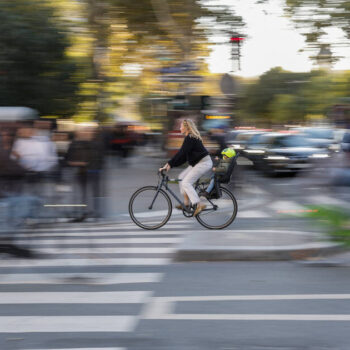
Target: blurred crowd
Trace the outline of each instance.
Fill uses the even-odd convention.
[[[101,178],[105,148],[103,136],[99,129],[95,127],[88,126],[77,129],[73,134],[56,132],[51,121],[37,120],[33,122],[27,122],[13,128],[2,128],[0,134],[0,155],[1,159],[0,178],[0,194],[2,202],[7,204],[7,224],[11,227],[21,224],[26,218],[36,218],[42,216],[47,208],[65,208],[64,215],[77,220],[83,220],[87,217],[97,218],[101,217],[101,208],[99,199],[102,195]]]

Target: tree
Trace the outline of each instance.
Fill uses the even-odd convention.
[[[349,45],[350,35],[350,2],[347,0],[285,0],[285,11],[287,15],[294,23],[296,28],[302,32],[306,40],[307,50],[311,51],[310,56],[317,64],[321,66],[325,63],[331,64],[341,58],[337,52],[339,48]],[[327,35],[332,32],[333,33],[337,32],[336,37]],[[260,0],[260,3],[267,2],[270,0]]]
[[[84,111],[82,117],[87,115],[91,118],[104,119],[116,106],[116,102],[131,91],[134,96],[145,96],[151,93],[158,93],[165,94],[169,91],[177,92],[180,84],[174,83],[160,83],[159,78],[159,69],[169,64],[173,66],[188,61],[196,61],[197,74],[204,74],[209,71],[204,59],[210,52],[208,37],[209,33],[214,31],[214,23],[220,23],[220,31],[226,33],[233,29],[241,28],[244,24],[241,18],[233,15],[226,7],[219,6],[211,7],[207,4],[196,0],[141,0],[137,1],[121,0],[107,0],[102,2],[95,0],[81,0],[82,7],[79,16],[88,20],[80,22],[81,37],[88,35],[90,39],[90,46],[88,54],[91,69],[87,80],[88,84],[83,84],[83,88],[89,85],[90,89],[80,89],[85,98],[81,106]],[[135,74],[128,74],[127,69],[134,68]]]
[[[295,122],[298,122],[303,119],[303,115],[299,115],[298,106],[301,106],[297,102],[297,96],[289,94],[276,94],[273,99],[269,105],[270,117],[270,121],[277,124],[283,124]]]
[[[279,67],[276,67],[265,73],[254,83],[249,85],[246,90],[242,104],[242,108],[247,113],[261,119],[270,120],[271,118],[271,109],[270,105],[277,95],[299,95],[298,91],[307,83],[312,75],[316,75],[316,72],[310,73],[294,73],[286,71]],[[296,114],[300,115],[301,111]],[[299,103],[297,108],[300,108]]]
[[[66,116],[74,114],[76,103],[75,94],[78,84],[74,77],[76,73],[76,61],[67,59],[66,52],[69,44],[65,30],[60,24],[52,9],[42,0],[5,0],[0,3],[0,105],[27,106],[37,109],[43,115],[52,114]]]

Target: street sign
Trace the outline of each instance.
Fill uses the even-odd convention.
[[[198,69],[197,65],[193,62],[186,62],[170,67],[164,67],[158,70],[162,74],[168,74],[179,73],[193,71],[199,70]]]
[[[203,81],[203,77],[202,76],[194,75],[161,75],[163,76],[159,76],[158,79],[163,82],[186,83],[198,83]]]

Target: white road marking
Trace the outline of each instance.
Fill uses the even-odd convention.
[[[23,240],[19,239],[15,242],[20,244],[25,243],[28,245],[42,246],[59,244],[61,246],[76,244],[114,244],[118,243],[123,244],[134,244],[155,243],[164,244],[176,243],[180,242],[183,238],[173,237],[169,237],[143,238],[145,237],[137,238],[115,238],[107,239],[99,238],[95,239],[86,237],[86,240],[78,239],[70,239],[65,241],[61,239],[51,239],[29,240]]]
[[[48,227],[42,228],[38,227],[34,227],[30,229],[22,229],[18,232],[55,232],[59,231],[66,232],[83,232],[94,231],[99,232],[105,230],[113,230],[117,233],[122,230],[131,228],[135,229],[135,225],[130,219],[130,222],[124,223],[117,223],[113,225],[105,225],[101,224],[99,225],[89,226],[83,227],[85,226],[73,227],[69,226],[53,227]],[[167,225],[172,227],[181,224],[188,223],[188,220],[172,220],[170,219],[167,223]],[[182,214],[181,210],[178,212]],[[143,230],[140,232],[144,232]]]
[[[196,301],[247,301],[252,300],[256,301],[273,300],[343,300],[350,299],[350,294],[282,294],[278,295],[235,295],[201,296],[183,296],[165,297],[161,297],[151,298],[154,300],[164,302],[173,302]]]
[[[229,320],[252,321],[350,321],[350,315],[343,315],[321,314],[265,314],[171,314],[167,315],[162,315],[158,317],[154,318],[149,318],[147,319],[170,320]]]
[[[140,228],[138,231],[128,231],[123,232],[119,231],[99,231],[81,232],[77,231],[73,232],[58,232],[28,233],[16,233],[16,238],[25,238],[29,240],[33,238],[37,238],[41,237],[48,238],[55,238],[59,237],[63,239],[70,238],[70,237],[77,238],[81,237],[87,239],[101,239],[101,236],[111,236],[117,238],[120,236],[141,236],[145,238],[149,236],[178,236],[183,234],[183,231],[160,230],[148,232]],[[182,224],[181,228],[186,228]],[[136,228],[134,224],[133,230]]]
[[[266,218],[271,216],[271,215],[263,211],[259,210],[245,210],[243,211],[238,211],[237,216],[237,218]]]
[[[80,267],[89,266],[115,266],[119,265],[134,266],[156,266],[168,264],[172,261],[170,258],[104,258],[76,259],[45,259],[35,260],[31,259],[29,262],[27,259],[12,261],[0,260],[0,267],[61,267],[82,266]]]
[[[39,333],[50,332],[56,333],[61,332],[65,332],[69,333],[74,332],[129,332],[134,330],[137,320],[137,318],[133,316],[0,316],[0,332],[5,333],[30,333],[35,332]]]
[[[136,214],[136,212],[134,215],[137,219],[142,218],[148,218],[160,216],[164,217],[168,214],[168,210],[157,210],[155,211],[149,211],[141,212]],[[172,214],[173,215],[177,215],[178,213],[174,211]],[[129,216],[129,214],[122,214],[122,216]],[[180,213],[182,214],[183,213],[179,211],[179,213]]]
[[[117,254],[121,253],[132,254],[164,254],[173,253],[176,249],[173,247],[103,247],[95,246],[80,248],[73,248],[68,245],[63,247],[60,243],[57,248],[38,248],[34,245],[33,247],[36,252],[48,253],[52,254],[61,253],[71,254],[73,253],[77,254],[92,253]]]
[[[176,302],[217,301],[258,301],[301,300],[346,300],[350,299],[350,294],[294,294],[290,295],[231,295],[221,296],[185,296],[163,297],[157,297],[151,298],[149,303],[145,306],[141,316],[143,319],[164,320],[236,320],[273,321],[350,321],[350,315],[346,314],[179,314],[173,313]]]
[[[268,207],[275,211],[279,212],[288,211],[295,211],[304,210],[305,208],[305,207],[293,201],[275,201],[275,202],[268,205]]]
[[[129,304],[142,303],[150,297],[151,292],[147,291],[116,291],[112,292],[4,292],[0,293],[0,305],[3,304],[125,304],[125,303]]]
[[[108,347],[104,347],[102,348],[68,348],[50,349],[47,350],[127,350],[126,348],[122,348],[118,347],[119,348],[114,347],[112,348]],[[42,349],[28,349],[31,350],[44,350]]]
[[[46,349],[49,350],[127,350],[126,348],[114,347],[113,348],[109,347],[105,347],[101,348],[68,348],[50,349]],[[31,350],[44,350],[42,349],[28,349]]]
[[[307,197],[307,200],[312,202],[316,204],[316,205],[320,205],[324,204],[328,205],[345,206],[345,208],[348,207],[349,203],[348,202],[325,195],[320,195],[313,195],[309,197]]]
[[[102,285],[144,283],[155,283],[160,281],[162,277],[162,273],[84,273],[78,272],[80,273],[62,273],[28,274],[0,274],[0,284],[86,284],[88,285],[93,284]]]

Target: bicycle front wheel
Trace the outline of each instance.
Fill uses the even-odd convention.
[[[172,204],[168,195],[161,188],[158,192],[156,186],[147,186],[139,189],[133,194],[129,202],[129,213],[131,218],[135,224],[144,229],[152,230],[157,229],[166,224],[170,217],[172,212]]]
[[[196,216],[197,221],[206,228],[211,229],[222,229],[230,225],[234,220],[237,214],[238,206],[237,202],[235,198],[231,192],[227,188],[220,187],[221,193],[221,197],[217,199],[207,199],[204,203],[206,207],[200,214]]]

